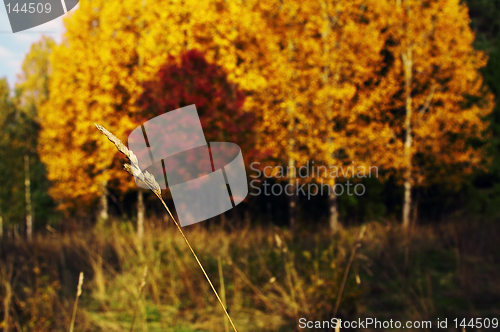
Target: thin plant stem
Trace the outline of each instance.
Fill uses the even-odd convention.
[[[221,257],[219,255],[218,257],[218,264],[219,276],[221,288],[221,295],[223,303],[227,308],[227,305],[225,293],[225,288],[223,272],[222,265]],[[224,319],[225,331],[225,332],[229,332],[228,320]]]
[[[119,139],[103,127],[97,124],[95,124],[98,130],[106,136],[116,147],[123,154],[129,159],[130,164],[124,164],[125,170],[143,183],[157,196],[172,219],[202,271],[218,300],[233,328],[235,332],[237,332],[237,330],[223,303],[205,270],[202,265],[197,256],[183,232],[178,221],[175,219],[170,210],[164,201],[161,195],[161,189],[158,183],[152,174],[147,171],[142,171],[139,165],[139,161],[133,152],[126,147]]]
[[[77,292],[74,304],[71,322],[69,330],[69,332],[73,332],[74,328],[74,325],[76,317],[77,308],[78,304],[78,300],[82,292],[82,288],[84,276],[83,272],[80,272],[78,285],[77,288]]]
[[[169,214],[190,250],[195,259],[212,289],[218,300],[218,301],[223,309],[225,314],[229,321],[234,331],[237,332],[237,330],[227,310],[218,293],[212,283],[211,280],[202,265],[197,256],[183,232],[178,222],[174,217],[166,204],[161,196],[155,191],[156,196],[158,197]]]
[[[9,321],[10,305],[12,297],[12,291],[10,282],[7,280],[5,280],[4,284],[6,291],[5,290],[4,307],[4,312],[3,327],[3,331],[8,332],[9,330]]]
[[[337,313],[340,303],[342,295],[350,269],[356,253],[356,250],[361,246],[360,241],[362,238],[367,227],[363,227],[360,232],[356,241],[352,249],[350,257],[345,270],[344,273],[337,297],[333,313],[333,317],[336,317]]]
[[[130,332],[132,332],[135,321],[138,308],[140,299],[142,295],[143,290],[146,284],[146,280],[148,272],[147,267],[148,266],[146,266],[144,271],[141,283],[139,287],[139,294],[136,300],[136,304],[135,306],[131,324],[129,331]]]

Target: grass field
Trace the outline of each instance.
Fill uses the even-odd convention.
[[[186,235],[225,302],[239,331],[297,331],[299,319],[316,320],[329,320],[333,317],[340,288],[342,292],[337,316],[347,320],[369,317],[385,320],[429,320],[480,317],[500,318],[500,246],[493,239],[499,238],[500,228],[497,223],[454,221],[437,226],[427,225],[417,226],[409,237],[402,233],[399,226],[390,222],[374,222],[366,224],[364,234],[360,239],[361,227],[347,228],[332,237],[326,229],[300,230],[292,235],[287,229],[237,226],[231,229],[223,229],[214,222],[203,223],[185,228]],[[223,311],[177,230],[152,218],[147,224],[143,242],[139,243],[130,222],[113,220],[89,230],[60,235],[54,232],[40,235],[29,245],[19,238],[1,242],[0,276],[1,280],[2,314],[4,318],[8,294],[7,288],[11,289],[9,319],[12,331],[68,331],[80,271],[84,272],[83,292],[79,300],[74,331],[128,331],[136,314],[133,331],[228,331]],[[146,266],[145,288],[140,291]],[[345,275],[345,287],[340,286]]]

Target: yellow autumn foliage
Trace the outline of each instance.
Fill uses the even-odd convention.
[[[481,152],[465,144],[469,138],[482,138],[480,133],[486,126],[481,117],[491,111],[491,105],[464,107],[465,95],[477,96],[481,95],[481,76],[477,70],[485,64],[485,56],[472,48],[473,35],[469,28],[466,8],[457,0],[435,1],[402,1],[412,8],[410,18],[396,0],[334,1],[330,0],[248,1],[145,1],[94,0],[81,2],[78,10],[65,21],[67,31],[62,42],[53,52],[49,99],[39,111],[43,126],[39,150],[53,185],[51,194],[65,208],[77,202],[90,203],[98,196],[101,183],[116,179],[122,191],[130,190],[134,185],[121,170],[115,153],[94,128],[94,122],[109,128],[125,142],[128,133],[138,125],[133,120],[143,83],[152,79],[169,55],[176,57],[184,51],[196,49],[204,53],[208,61],[222,67],[228,74],[228,79],[247,92],[244,110],[256,114],[260,122],[255,134],[258,147],[275,164],[304,165],[309,159],[326,166],[357,165],[373,165],[398,172],[405,167],[402,154],[404,126],[398,110],[405,107],[403,66],[400,53],[411,44],[414,60],[414,104],[416,109],[424,107],[432,89],[432,99],[425,112],[414,111],[414,136],[413,155],[427,156],[414,170],[418,183],[423,183],[428,162],[442,166],[464,164],[471,167],[481,160]]]

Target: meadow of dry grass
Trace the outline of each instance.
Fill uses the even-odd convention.
[[[416,320],[463,317],[500,317],[499,259],[500,247],[492,239],[499,238],[499,227],[495,225],[452,221],[438,226],[421,226],[416,228],[411,239],[404,235],[396,224],[375,222],[366,224],[366,231],[356,247],[361,227],[348,228],[333,236],[323,229],[298,231],[294,234],[276,227],[238,227],[223,229],[215,222],[203,223],[185,228],[186,235],[218,290],[225,298],[229,312],[239,331],[296,331],[299,317],[310,319],[330,319],[333,315],[343,277],[347,276],[337,315],[342,318],[375,317],[379,319]],[[67,331],[70,324],[80,271],[85,275],[75,323],[75,331],[129,331],[137,307],[133,331],[227,331],[224,313],[177,230],[157,220],[148,220],[143,243],[138,242],[132,224],[125,221],[113,220],[90,230],[61,235],[49,232],[36,238],[30,245],[19,238],[2,242],[0,274],[3,318],[7,294],[7,285],[12,289],[9,307],[11,331]],[[145,287],[140,290],[146,268]],[[346,272],[351,255],[352,263]]]

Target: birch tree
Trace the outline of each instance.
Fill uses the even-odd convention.
[[[484,119],[493,110],[493,96],[486,93],[482,86],[483,80],[479,70],[486,65],[487,58],[483,52],[477,51],[473,48],[474,35],[470,29],[467,6],[457,0],[436,1],[432,0],[399,0],[393,2],[389,1],[392,15],[387,14],[392,42],[388,47],[394,59],[388,78],[399,86],[399,90],[393,95],[391,109],[396,110],[404,110],[404,116],[395,116],[392,123],[395,132],[403,144],[403,148],[393,153],[400,156],[400,161],[394,165],[399,171],[404,187],[402,222],[406,230],[410,224],[410,212],[412,208],[412,188],[451,179],[458,182],[467,174],[481,165],[484,158],[484,149],[470,142],[485,142],[487,123]]]

